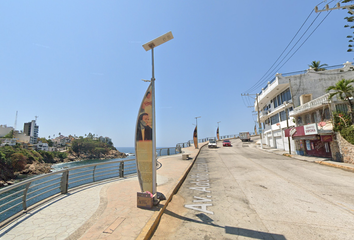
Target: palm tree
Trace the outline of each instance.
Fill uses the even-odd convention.
[[[316,71],[323,71],[326,69],[323,67],[329,66],[326,64],[320,64],[320,61],[311,61],[313,62],[309,65],[308,66]]]
[[[339,99],[346,101],[348,101],[349,109],[349,114],[351,115],[352,123],[354,123],[354,120],[352,110],[352,105],[353,107],[350,97],[351,99],[354,95],[354,86],[350,84],[354,83],[354,79],[348,79],[350,80],[343,79],[339,81],[333,86],[329,86],[326,90],[326,92],[335,91],[331,93],[330,94],[328,98],[330,100],[335,96],[337,95]]]

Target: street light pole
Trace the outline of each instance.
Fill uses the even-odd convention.
[[[153,117],[152,122],[153,133],[152,140],[152,189],[154,195],[157,192],[156,187],[157,189],[156,174],[156,124],[156,120],[155,99],[155,85],[154,64],[154,48],[172,39],[173,39],[172,31],[167,33],[143,45],[143,48],[147,51],[151,50],[152,56],[152,76],[151,80],[152,96],[152,113]]]
[[[198,128],[197,130],[197,134],[196,139],[197,137],[197,142],[196,149],[198,149]],[[202,117],[200,115],[199,117],[195,117],[196,121],[196,129],[197,127],[197,119]]]
[[[219,124],[221,121],[218,121],[220,122],[217,122],[218,126],[218,131],[220,137],[220,133]],[[219,138],[216,140],[221,140]],[[218,137],[218,136],[217,135],[217,137]]]

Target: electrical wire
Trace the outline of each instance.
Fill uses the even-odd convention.
[[[271,70],[273,67],[278,61],[284,53],[289,47],[310,17],[312,14],[314,10],[312,10],[304,22],[294,36],[290,42],[277,59],[268,70],[262,77],[261,79],[256,82],[253,86],[246,91],[246,92],[250,92],[255,90],[265,83],[265,78],[266,80],[269,76],[274,75],[274,70],[276,68],[280,65],[291,52],[311,27],[313,24],[317,19],[321,13],[317,15],[310,25],[302,35],[300,38],[289,51],[276,66],[272,71]],[[290,57],[276,72],[278,72],[285,64],[285,63],[289,61],[290,59],[301,47],[314,32],[322,23],[327,17],[330,13],[330,11],[315,29],[305,40],[295,52]],[[317,6],[324,2],[326,1],[321,1]],[[335,0],[331,0],[330,3],[334,1]],[[270,70],[271,72],[269,73]]]
[[[261,78],[262,79],[258,80],[254,86],[247,90],[246,92],[250,92],[251,91],[255,89],[253,88],[257,88],[260,87],[255,85],[257,84],[259,84],[267,74],[273,67],[276,63],[281,57],[288,48],[293,41],[301,30],[302,28],[305,24],[309,18],[312,14],[314,10],[312,10],[309,15],[308,15],[306,19],[298,30],[297,32],[289,43],[283,51],[279,56],[277,59],[267,71]]]

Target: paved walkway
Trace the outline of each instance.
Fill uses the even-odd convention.
[[[156,219],[162,214],[163,208],[167,201],[162,201],[159,205],[151,210],[137,208],[137,193],[140,189],[137,177],[122,179],[88,186],[68,193],[48,202],[40,207],[29,212],[0,230],[0,239],[4,240],[31,239],[143,239],[148,234],[154,224]],[[200,150],[192,147],[182,149],[186,153],[190,153],[190,160],[182,160],[181,154],[162,157],[157,160],[163,165],[157,172],[157,191],[162,193],[168,198],[172,195],[175,188],[178,183],[184,180],[180,177],[185,175],[199,151]]]

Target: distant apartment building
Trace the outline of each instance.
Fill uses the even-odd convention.
[[[8,138],[4,139],[1,143],[0,141],[0,146],[15,146],[17,141],[18,140],[14,138],[10,139],[6,139]]]
[[[37,145],[36,143],[36,148],[37,150],[48,151],[49,149],[48,143],[43,143],[40,141],[38,141]]]
[[[26,135],[25,133],[21,132],[20,132],[16,130],[15,132],[14,130],[14,138],[15,138],[19,141],[17,142],[30,143],[30,141],[31,137]]]
[[[113,146],[112,139],[108,137],[103,137],[101,136],[97,139],[101,142],[103,142],[108,144],[112,144]]]
[[[3,137],[10,133],[10,132],[14,130],[14,128],[12,127],[7,127],[7,125],[0,125],[0,137]]]
[[[330,67],[323,71],[315,71],[311,69],[299,72],[287,74],[276,74],[275,78],[267,84],[257,96],[254,106],[256,111],[259,109],[260,113],[260,122],[263,128],[262,137],[262,143],[274,148],[281,149],[289,151],[289,140],[290,144],[291,152],[303,155],[308,155],[328,157],[333,157],[332,149],[337,149],[333,131],[330,125],[331,112],[339,108],[343,108],[343,103],[339,102],[328,102],[328,95],[325,90],[330,86],[334,85],[342,79],[354,79],[354,66],[349,61],[341,65]]]
[[[28,136],[30,136],[30,143],[32,144],[36,144],[38,140],[38,138],[39,126],[37,125],[35,120],[31,120],[33,121],[24,124],[24,131],[22,132]]]

